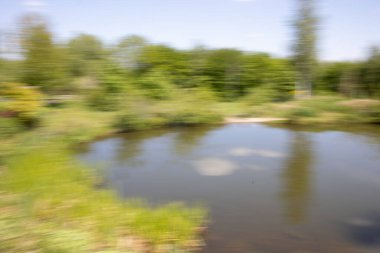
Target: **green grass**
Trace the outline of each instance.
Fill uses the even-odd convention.
[[[98,175],[90,173],[90,169],[79,164],[68,150],[72,150],[78,143],[90,141],[99,136],[109,134],[119,130],[113,125],[123,111],[109,112],[92,110],[80,103],[73,102],[58,108],[45,108],[41,113],[40,125],[36,128],[13,133],[11,122],[6,121],[4,125],[4,137],[0,141],[0,216],[0,252],[40,252],[47,253],[96,252],[100,253],[141,252],[148,250],[156,252],[181,252],[190,251],[201,244],[199,229],[205,225],[206,213],[204,207],[187,207],[180,203],[173,203],[163,206],[153,207],[141,200],[131,200],[123,201],[117,198],[111,191],[94,189],[100,179]],[[150,111],[147,118],[149,124],[147,128],[160,127],[162,118],[152,118]],[[162,112],[164,107],[159,107],[158,111]]]
[[[2,197],[0,203],[0,252],[60,252],[64,253],[79,252],[99,252],[103,251],[122,252],[138,252],[143,248],[157,251],[169,248],[181,250],[190,249],[200,243],[197,231],[204,223],[206,214],[204,209],[199,207],[189,208],[181,204],[172,204],[154,208],[141,201],[133,201],[121,202],[112,192],[105,190],[93,190],[98,178],[85,168],[72,159],[72,155],[60,147],[51,145],[41,148],[36,148],[25,153],[13,156],[7,159],[2,169],[0,188]]]
[[[204,225],[206,217],[205,209],[198,207],[190,208],[178,203],[153,208],[141,200],[120,201],[110,190],[95,190],[99,177],[73,159],[73,155],[69,151],[79,143],[89,141],[99,136],[119,131],[143,130],[167,126],[210,124],[220,122],[223,116],[276,117],[286,118],[288,123],[304,125],[347,123],[380,123],[380,102],[375,100],[349,100],[341,97],[329,96],[319,96],[308,99],[290,101],[283,103],[250,104],[245,101],[240,101],[227,103],[217,102],[207,94],[198,93],[196,97],[190,94],[182,94],[180,98],[163,101],[140,101],[127,104],[116,112],[91,110],[80,102],[69,103],[57,108],[44,108],[40,114],[39,127],[32,129],[19,129],[14,119],[2,119],[0,123],[1,136],[0,145],[0,252],[85,253],[95,252],[100,253],[142,252],[149,250],[156,252],[184,252],[200,244],[199,229]]]
[[[335,124],[346,123],[355,124],[378,123],[380,122],[380,101],[376,100],[371,100],[349,99],[337,96],[315,96],[313,97],[281,103],[267,103],[256,106],[247,107],[245,115],[253,117],[277,117],[286,119],[288,123],[295,124]]]

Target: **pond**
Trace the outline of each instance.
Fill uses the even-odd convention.
[[[213,128],[186,128],[133,133],[111,137],[93,142],[80,152],[79,157],[94,168],[102,168],[106,187],[115,190],[122,198],[144,198],[154,205],[176,201],[192,205],[200,203],[208,208],[211,216],[207,231],[204,236],[205,244],[201,252],[214,253],[253,252],[322,252],[327,253],[346,252],[380,252],[380,130],[375,127],[335,130],[318,129],[314,131],[256,124],[231,124]]]

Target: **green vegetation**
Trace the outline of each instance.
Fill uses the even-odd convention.
[[[279,59],[264,53],[245,52],[234,49],[209,49],[200,46],[190,50],[178,50],[165,45],[153,44],[136,35],[124,37],[117,45],[105,45],[100,39],[88,34],[81,34],[65,42],[57,43],[44,19],[33,14],[22,18],[19,47],[22,53],[13,59],[0,58],[0,194],[0,252],[42,252],[51,253],[90,252],[140,252],[148,249],[154,252],[181,252],[190,250],[200,242],[197,231],[205,221],[205,211],[201,208],[190,208],[177,204],[153,208],[140,201],[122,202],[106,190],[94,190],[100,175],[94,175],[77,163],[69,151],[79,143],[89,141],[99,136],[115,133],[175,126],[189,126],[221,123],[224,116],[258,117],[280,117],[290,124],[380,123],[380,50],[372,48],[367,60],[354,62],[316,63],[315,46],[315,21],[311,1],[303,1],[299,19],[295,59]],[[296,81],[304,92],[316,94],[310,98],[294,100],[299,91],[295,86]]]
[[[190,249],[198,244],[197,231],[204,221],[205,213],[202,208],[187,208],[180,204],[173,204],[156,208],[152,208],[140,201],[129,201],[125,203],[120,202],[111,192],[104,190],[94,190],[95,184],[99,179],[73,160],[71,155],[59,147],[50,145],[42,148],[37,148],[30,150],[25,154],[19,154],[7,159],[2,168],[2,177],[0,189],[2,195],[0,207],[0,248],[2,252],[27,252],[31,251],[46,252],[101,252],[105,251],[126,252],[137,252],[143,249],[149,249],[159,253],[166,249]]]
[[[306,95],[310,96],[312,93],[312,86],[315,67],[317,60],[317,52],[316,47],[317,37],[316,33],[318,20],[315,13],[315,0],[298,0],[299,6],[298,16],[295,22],[296,32],[296,40],[293,47],[294,53],[295,68],[297,69],[297,73],[296,88],[295,92],[298,97]]]
[[[2,103],[2,112],[6,117],[6,115],[15,117],[25,125],[30,126],[34,124],[38,121],[39,117],[39,113],[42,107],[42,94],[34,87],[29,87],[25,85],[16,83],[4,83],[0,85],[0,95],[4,100]]]
[[[307,99],[291,101],[284,103],[269,103],[257,106],[246,108],[245,116],[264,117],[273,117],[284,118],[284,122],[291,124],[337,124],[341,123],[360,124],[375,124],[379,123],[380,100],[362,99],[349,99],[338,96],[314,96],[314,97]]]

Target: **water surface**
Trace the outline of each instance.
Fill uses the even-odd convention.
[[[380,252],[380,133],[377,128],[362,129],[306,131],[302,129],[280,128],[257,124],[237,124],[213,128],[197,128],[164,130],[133,133],[109,138],[97,141],[88,146],[79,156],[93,167],[103,169],[106,186],[114,190],[123,198],[143,198],[154,204],[180,201],[189,204],[203,203],[210,211],[210,220],[209,227],[205,235],[205,247],[201,250],[208,253],[259,252],[283,253],[292,252],[322,252],[327,253],[346,252]]]

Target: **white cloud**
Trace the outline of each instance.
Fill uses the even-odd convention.
[[[198,173],[204,176],[224,176],[232,174],[234,171],[238,169],[238,167],[232,162],[228,160],[217,158],[205,158],[194,162],[194,166]]]
[[[272,158],[280,158],[285,156],[284,154],[274,151],[270,150],[256,149],[250,149],[242,147],[238,147],[240,148],[235,148],[228,151],[229,154],[233,156],[241,156],[239,157],[246,156],[254,155],[258,156]]]
[[[232,149],[228,152],[230,155],[237,156],[248,156],[252,154],[252,150],[247,148],[235,148],[233,149]]]

